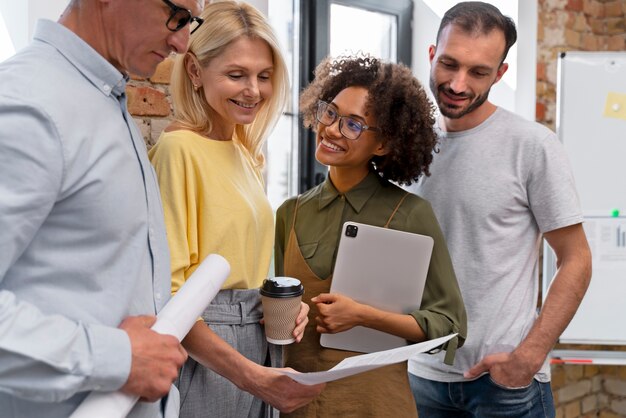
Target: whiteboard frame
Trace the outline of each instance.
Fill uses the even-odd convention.
[[[588,155],[582,156],[579,148],[567,146],[574,141],[585,141],[610,140],[620,151],[626,144],[626,121],[606,118],[599,108],[601,101],[611,90],[626,95],[626,52],[567,52],[560,55],[558,65],[557,96],[557,135],[566,148],[571,160],[586,158],[586,171],[577,167],[574,160],[572,164],[581,201],[584,216],[588,219],[599,216],[609,218],[614,208],[626,213],[626,176],[606,178],[605,158],[592,158]],[[593,316],[584,309],[590,309],[582,305],[559,340],[560,343],[573,344],[608,345],[626,345],[626,327],[616,326],[615,317],[626,318],[626,309],[619,306],[611,306],[606,316],[606,326],[611,328],[611,335],[607,332],[603,338],[587,336],[583,333],[570,333],[570,328],[582,329],[574,325],[589,321],[589,326],[598,325],[583,316]],[[544,302],[556,268],[556,259],[553,251],[544,239],[542,294]],[[601,150],[608,160],[614,161],[616,153],[614,149],[604,146],[596,148],[587,146],[596,154]],[[595,135],[591,136],[568,124],[576,125],[580,120],[593,125]],[[593,277],[589,292],[615,292],[617,289],[597,289]],[[599,207],[593,206],[594,199],[588,197],[613,192],[613,196],[603,195]],[[587,73],[582,77],[574,72],[579,68],[598,73],[593,77],[589,77]],[[584,90],[590,96],[581,101],[580,92],[574,89]],[[579,183],[580,175],[595,176],[591,181],[586,177],[584,182]],[[608,360],[614,362],[608,364],[624,364],[621,360]],[[618,63],[610,68],[602,62]],[[624,309],[624,315],[619,314],[615,309]],[[616,356],[626,358],[626,352]],[[624,281],[626,284],[626,269],[624,269]],[[615,201],[614,207],[607,203]],[[611,82],[615,82],[615,89],[612,88]],[[616,219],[626,219],[623,215]],[[592,330],[597,335],[598,329]],[[577,136],[586,135],[583,139]],[[597,272],[603,270],[596,267]]]

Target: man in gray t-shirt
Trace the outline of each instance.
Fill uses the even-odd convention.
[[[527,121],[487,101],[490,87],[502,77],[508,67],[504,60],[510,47],[516,40],[515,24],[495,7],[481,2],[465,2],[453,7],[444,15],[437,36],[437,45],[430,47],[431,72],[430,85],[442,115],[439,121],[440,145],[431,167],[432,176],[421,181],[413,190],[431,202],[446,238],[468,314],[468,337],[463,347],[458,349],[454,366],[445,365],[440,356],[419,356],[409,362],[410,379],[420,417],[477,416],[483,417],[554,416],[547,355],[577,309],[589,283],[591,272],[591,256],[581,223],[583,219],[571,171],[563,148],[553,132],[536,123]],[[537,315],[539,249],[542,235],[556,252],[559,268],[541,312]]]

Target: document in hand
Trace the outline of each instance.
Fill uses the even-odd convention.
[[[405,361],[418,354],[428,352],[440,346],[457,335],[456,333],[447,336],[415,344],[389,350],[350,357],[343,360],[333,368],[327,371],[305,373],[291,372],[278,370],[300,383],[307,385],[312,385],[320,383],[333,381],[342,378],[350,376],[384,366]]]

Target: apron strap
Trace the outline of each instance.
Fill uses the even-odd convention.
[[[402,198],[400,200],[384,226],[384,228],[388,228],[390,223],[392,219],[395,215],[397,211],[403,202],[410,193],[411,192],[406,192]]]
[[[299,195],[296,199],[296,201],[294,209],[292,222],[291,229],[294,230],[295,230],[295,226],[297,213],[299,204],[299,200],[300,196]]]

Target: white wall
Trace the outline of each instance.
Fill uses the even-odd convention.
[[[69,3],[69,0],[28,0],[29,7],[28,22],[28,39],[31,39],[35,29],[36,21],[41,18],[49,19],[54,21],[58,20],[61,14]]]
[[[0,21],[0,60],[6,58],[8,53],[16,51],[26,46],[30,41],[32,37],[37,19],[42,18],[57,20],[69,2],[69,0],[0,0],[0,13],[3,17]],[[4,33],[8,37],[2,36]]]
[[[518,40],[515,46],[510,50],[507,60],[511,67],[500,81],[491,89],[490,100],[494,103],[517,113],[530,120],[535,120],[536,98],[536,93],[537,4],[537,0],[520,0],[516,2],[509,0],[487,0],[502,10],[505,15],[509,15],[516,21],[518,32]],[[452,0],[414,0],[413,30],[414,38],[412,54],[413,70],[417,78],[428,88],[430,66],[428,58],[428,48],[431,44],[435,44],[437,30],[443,13],[458,1]],[[517,2],[517,10],[513,9]]]
[[[246,2],[252,5],[258,9],[264,14],[267,16],[268,14],[268,1],[270,0],[246,0]]]

